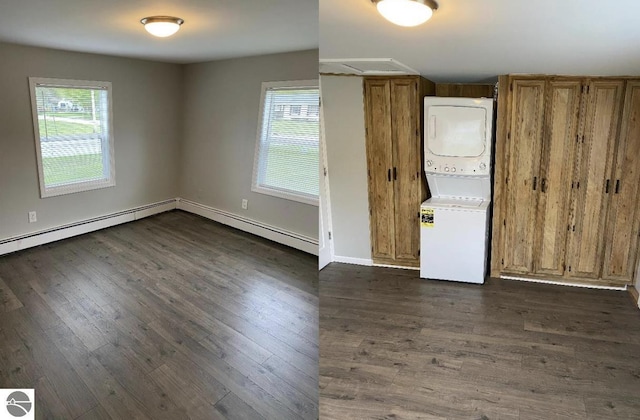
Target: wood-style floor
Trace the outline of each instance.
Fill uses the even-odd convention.
[[[585,289],[502,280],[490,280],[484,285],[420,280],[416,271],[353,266],[333,263],[320,273],[320,419],[640,419],[640,312],[626,292]]]
[[[176,211],[55,243],[0,257],[0,388],[35,388],[37,418],[86,419],[317,419],[318,317],[317,280],[317,258],[198,217]]]

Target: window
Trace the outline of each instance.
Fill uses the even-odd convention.
[[[258,192],[318,206],[319,181],[319,114],[311,115],[305,111],[319,105],[318,80],[313,81],[263,82],[260,114],[254,168],[252,190]]]
[[[115,185],[115,176],[111,106],[111,83],[71,80],[35,78],[29,77],[41,197],[48,197],[107,187]]]

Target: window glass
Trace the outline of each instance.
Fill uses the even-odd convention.
[[[38,173],[40,181],[41,196],[46,197],[106,187],[115,185],[111,120],[111,83],[68,80],[30,78],[36,147],[38,152]]]
[[[252,189],[257,192],[317,205],[319,189],[318,173],[319,155],[319,92],[317,81],[299,81],[293,82],[263,83],[261,110]]]

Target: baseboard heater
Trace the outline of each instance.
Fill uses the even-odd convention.
[[[176,198],[96,217],[43,230],[0,240],[0,255],[6,254],[60,240],[137,220],[160,213],[176,209],[199,215],[209,219],[232,227],[314,255],[318,255],[318,241],[315,239],[221,210],[188,200]]]
[[[60,240],[102,229],[124,223],[136,220],[156,214],[172,210],[176,208],[176,198],[163,201],[87,219],[77,222],[70,223],[39,231],[0,240],[0,255],[6,254]]]
[[[199,215],[206,218],[235,228],[273,241],[308,253],[314,255],[318,255],[318,240],[313,238],[302,235],[261,222],[232,213],[205,205],[189,200],[177,198],[177,209]]]

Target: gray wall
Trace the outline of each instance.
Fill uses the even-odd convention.
[[[364,121],[363,93],[362,78],[346,76],[321,76],[324,121],[330,188],[331,211],[334,252],[335,256],[371,260],[371,250],[368,207],[368,192]]]
[[[154,63],[145,61],[22,46],[0,43],[0,144],[0,239],[32,232],[171,198],[177,197],[179,136],[181,128],[182,76],[183,68],[178,65]],[[28,81],[28,76],[104,81],[112,81],[116,180],[115,187],[41,199],[39,193],[34,136]],[[38,223],[28,224],[27,213],[30,209],[37,211]]]
[[[318,79],[318,50],[306,51],[235,59],[188,65],[185,70],[184,131],[182,146],[182,169],[180,187],[181,197],[218,209],[233,213],[313,238],[318,238],[318,207],[258,193],[251,192],[252,174],[260,104],[261,86],[263,81]],[[248,210],[241,209],[241,201],[245,197],[249,202]]]

